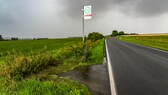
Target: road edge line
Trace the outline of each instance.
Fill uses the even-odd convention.
[[[107,46],[107,42],[105,38],[106,53],[107,59],[108,70],[109,74],[110,87],[111,91],[111,95],[117,95],[116,87],[114,79],[114,76],[112,68],[111,61],[109,56],[109,52]]]

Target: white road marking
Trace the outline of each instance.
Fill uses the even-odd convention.
[[[106,52],[107,58],[107,62],[109,75],[110,85],[111,91],[111,95],[117,95],[116,85],[115,84],[113,72],[112,67],[111,61],[109,55],[109,53],[107,45],[107,41],[105,39]]]

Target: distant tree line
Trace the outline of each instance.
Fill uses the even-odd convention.
[[[34,38],[34,40],[48,40],[50,38],[36,38],[38,39]]]
[[[11,38],[11,40],[20,40],[17,38]]]
[[[12,37],[11,39],[3,39],[2,35],[0,35],[0,41],[4,41],[15,40],[20,40],[16,37]]]
[[[111,35],[110,36],[112,37],[124,35],[138,35],[138,33],[125,33],[122,31],[118,32],[117,30],[113,30]]]

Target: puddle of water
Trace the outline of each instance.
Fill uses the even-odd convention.
[[[86,85],[93,94],[94,95],[110,95],[110,86],[109,81],[108,72],[106,64],[102,64],[104,65],[97,65],[86,67],[80,67],[76,68],[73,70],[69,71],[65,73],[60,74],[57,76],[64,77],[69,77],[73,80],[79,81],[80,82]]]

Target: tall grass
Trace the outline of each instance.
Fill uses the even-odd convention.
[[[91,52],[92,56],[91,54],[90,59],[89,63],[96,64],[102,64],[103,63],[104,53],[104,40],[99,40],[95,46],[93,47],[92,47]]]
[[[20,80],[27,76],[31,74],[33,74],[41,70],[50,64],[50,63],[53,59],[51,54],[47,51],[46,50],[42,50],[38,53],[31,52],[31,56],[25,56],[24,54],[20,53],[18,53],[14,51],[13,52],[8,54],[8,57],[7,55],[5,59],[4,57],[3,65],[1,66],[2,68],[0,74],[0,76],[2,76],[9,80],[13,79],[16,80]]]
[[[70,64],[73,63],[78,63],[76,64],[81,63],[85,63],[89,62],[91,54],[91,49],[99,42],[97,41],[98,42],[93,42],[89,40],[84,44],[80,43],[72,45],[71,46],[60,49],[55,55],[56,59],[59,60],[65,64],[70,63]]]
[[[14,85],[13,83],[13,87],[10,87],[6,86],[5,88],[0,87],[1,88],[0,90],[0,94],[3,95],[90,95],[90,92],[89,92],[87,87],[82,84],[81,84],[78,82],[71,80],[68,78],[56,78],[58,79],[47,81],[41,81],[34,79],[25,80],[17,82]]]

